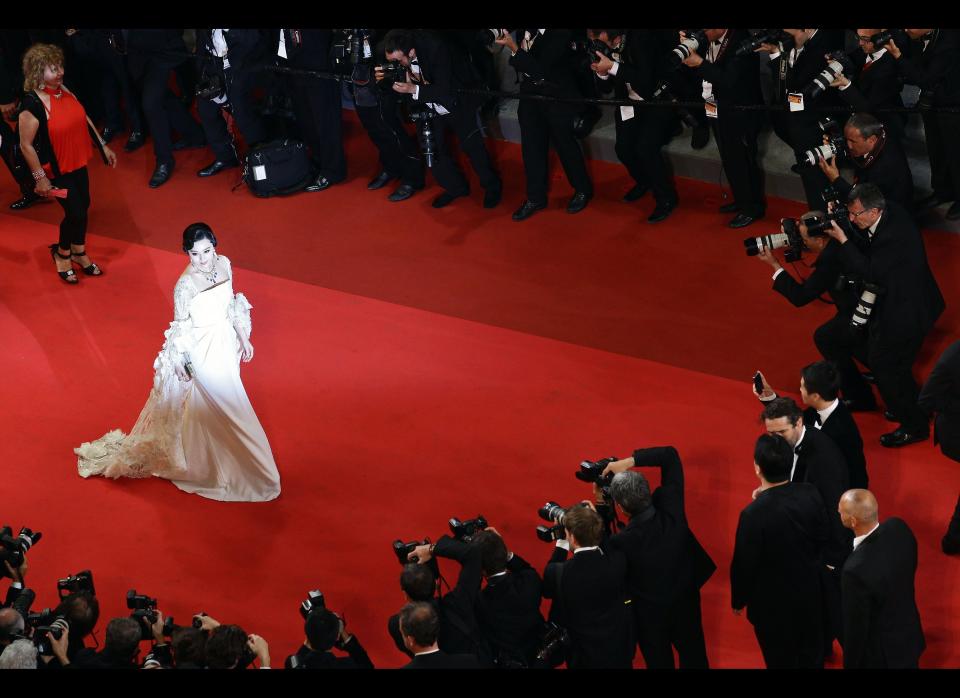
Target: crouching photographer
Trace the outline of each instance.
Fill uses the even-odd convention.
[[[629,520],[624,529],[612,535],[606,542],[606,550],[622,554],[626,560],[626,581],[635,623],[636,639],[648,669],[675,669],[673,649],[677,651],[680,669],[709,669],[702,624],[700,590],[717,567],[689,528],[685,512],[683,465],[674,447],[652,447],[636,450],[632,457],[609,463],[604,470],[604,476],[613,475],[609,488],[614,507]],[[642,473],[630,469],[636,467],[660,467],[662,484],[651,494],[649,483]]]
[[[300,612],[304,619],[304,643],[295,654],[288,657],[285,663],[286,669],[373,669],[374,665],[356,637],[347,631],[345,617],[326,609],[323,594],[318,591],[311,591],[308,598],[301,606]],[[348,657],[339,657],[332,652],[333,648],[346,652]]]
[[[824,135],[825,146],[817,149],[815,154],[820,168],[840,196],[846,197],[854,184],[871,182],[877,185],[887,200],[896,202],[909,212],[913,205],[913,181],[908,160],[899,139],[889,138],[882,122],[870,114],[857,112],[847,120],[840,143],[845,143],[846,151],[855,169],[854,181],[851,185],[841,175],[837,166],[837,155],[843,155],[836,147],[831,147],[837,140]]]
[[[549,619],[567,629],[569,636],[566,662],[569,669],[589,668],[628,669],[632,667],[635,640],[632,631],[628,596],[625,584],[627,563],[623,554],[616,550],[600,550],[604,527],[603,519],[588,501],[566,509],[562,521],[566,538],[557,540],[554,552],[543,573],[543,596],[553,600]]]
[[[249,634],[238,625],[223,625],[208,615],[202,613],[194,617],[194,627],[199,623],[200,630],[207,634],[203,651],[208,669],[247,669],[255,660],[259,662],[259,669],[270,669],[271,661],[268,644],[264,638],[255,634]]]
[[[455,539],[444,534],[434,545],[428,539],[406,543],[396,540],[392,546],[398,558],[404,566],[400,576],[400,585],[408,602],[422,602],[431,604],[436,610],[439,620],[439,648],[447,654],[475,654],[486,666],[491,663],[490,651],[479,631],[475,614],[482,575],[480,549],[471,545],[465,549],[456,545]],[[439,582],[443,580],[437,561],[440,556],[458,560],[461,567],[455,586],[445,594],[439,593]],[[480,517],[470,521],[451,520],[451,526],[458,538],[467,543],[473,534],[486,527],[486,521]],[[400,613],[388,618],[388,630],[398,649],[412,658],[413,654],[405,642],[400,627]]]

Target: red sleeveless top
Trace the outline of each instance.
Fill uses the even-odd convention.
[[[50,97],[50,106],[47,110],[47,126],[49,137],[61,174],[65,174],[86,166],[92,154],[92,145],[88,129],[85,110],[74,95],[64,90],[59,98],[55,96],[56,92],[43,87],[43,91]]]

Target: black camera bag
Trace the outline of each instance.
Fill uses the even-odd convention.
[[[246,157],[242,179],[255,196],[266,197],[291,194],[302,190],[310,183],[312,172],[304,143],[290,139],[285,139],[262,144],[250,149]]]

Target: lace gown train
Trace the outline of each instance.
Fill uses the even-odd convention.
[[[165,333],[165,342],[154,363],[153,389],[129,436],[116,429],[75,449],[80,476],[102,475],[111,478],[156,476],[169,479],[181,490],[219,501],[269,501],[280,494],[280,480],[269,442],[247,396],[240,377],[240,345],[237,328],[249,339],[251,331],[250,304],[242,293],[233,293],[231,264],[226,257],[218,256],[227,268],[228,280],[201,293],[187,274],[180,277],[174,291],[175,319]],[[175,366],[189,356],[194,378],[185,383],[176,376]]]

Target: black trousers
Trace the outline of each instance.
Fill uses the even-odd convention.
[[[169,63],[151,59],[146,66],[142,80],[141,89],[143,112],[151,134],[157,163],[162,164],[174,164],[171,130],[176,130],[182,139],[192,144],[202,144],[204,138],[202,128],[191,116],[182,102],[168,87],[168,82],[172,68]]]
[[[759,114],[724,113],[721,106],[718,119],[708,119],[714,126],[714,133],[718,146],[724,171],[730,184],[734,200],[741,213],[756,218],[762,217],[766,209],[763,174],[759,166],[757,156],[758,152]]]
[[[632,118],[623,121],[619,107],[615,113],[616,141],[615,150],[618,158],[638,185],[649,187],[657,203],[667,205],[675,204],[678,198],[669,165],[661,148],[671,139],[675,118],[668,109],[647,109],[636,107]]]
[[[850,319],[838,315],[817,329],[814,335],[816,346],[826,360],[835,362],[841,375],[841,387],[845,398],[868,403],[874,402],[874,395],[854,362],[854,357],[873,372],[880,393],[887,407],[902,423],[902,428],[910,433],[923,433],[929,430],[928,420],[917,404],[919,387],[913,376],[912,370],[924,336],[898,336],[881,338],[867,331],[854,331],[849,327]]]
[[[639,648],[649,669],[675,669],[673,650],[675,646],[679,659],[679,668],[684,669],[709,669],[702,623],[700,590],[694,590],[681,596],[661,619],[654,620],[637,606],[635,610],[635,629]]]
[[[802,112],[771,112],[771,120],[773,129],[777,136],[793,149],[795,157],[800,157],[806,151],[822,144],[822,134],[815,120],[810,122],[809,116]],[[823,191],[830,183],[819,167],[801,164],[799,171],[809,210],[824,210]]]
[[[6,120],[0,117],[0,153],[0,157],[9,170],[12,176],[20,188],[22,195],[27,196],[33,194],[36,184],[29,172],[29,168],[25,167],[17,168],[14,158],[14,146],[19,140],[16,133]]]
[[[926,144],[931,168],[931,187],[933,191],[948,200],[955,200],[960,197],[960,163],[955,159],[960,158],[960,145],[957,135],[960,130],[960,114],[952,113],[936,113],[922,112]]]
[[[90,205],[89,180],[87,166],[59,176],[53,179],[50,183],[56,188],[65,189],[69,192],[66,198],[57,198],[56,200],[64,210],[65,215],[60,224],[59,248],[68,250],[72,244],[78,246],[84,245],[88,219],[88,212]]]
[[[250,146],[265,140],[265,131],[261,118],[254,108],[252,92],[255,86],[255,72],[246,69],[238,70],[230,68],[225,71],[224,79],[231,113],[246,144]],[[216,160],[230,162],[238,157],[220,105],[210,99],[202,99],[198,99],[198,112],[207,142],[213,150]]]
[[[139,98],[134,89],[123,58],[109,43],[106,38],[96,37],[96,39],[77,44],[76,51],[87,63],[90,69],[96,76],[95,84],[99,89],[99,98],[102,104],[105,126],[122,132],[124,122],[121,107],[121,96],[126,106],[127,114],[132,131],[143,132],[143,125]]]
[[[455,133],[461,148],[467,156],[484,190],[497,190],[501,188],[501,180],[494,168],[486,147],[479,115],[480,102],[473,95],[468,95],[448,114],[434,118],[438,148],[437,156],[432,169],[437,182],[450,194],[463,195],[469,193],[469,183],[459,167],[448,142],[450,130]]]
[[[376,96],[375,106],[360,106],[358,98],[356,111],[367,134],[378,150],[381,167],[392,177],[400,177],[401,183],[419,189],[424,187],[424,170],[416,142],[403,127],[397,113],[398,103],[387,96]]]
[[[518,118],[521,135],[521,147],[527,186],[527,199],[535,204],[547,204],[549,152],[551,143],[556,150],[567,178],[574,190],[592,196],[593,186],[588,174],[583,154],[574,132],[574,120],[577,109],[565,103],[553,103],[522,99],[518,108]]]
[[[310,150],[313,163],[318,175],[325,177],[333,183],[345,180],[347,172],[342,130],[342,105],[340,84],[336,81],[297,76],[293,76],[290,82],[290,93],[296,118],[303,140]]]
[[[758,622],[754,624],[754,631],[762,652],[766,668],[771,669],[821,669],[823,665],[823,644],[821,619],[814,614],[813,617],[778,618],[769,622]]]

